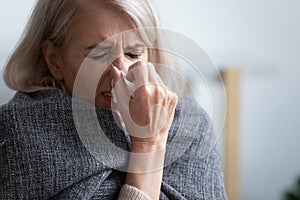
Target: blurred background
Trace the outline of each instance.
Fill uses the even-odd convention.
[[[300,49],[300,0],[246,0],[242,1],[234,0],[221,1],[213,0],[206,1],[200,0],[175,1],[155,0],[155,6],[159,11],[164,27],[183,34],[198,43],[207,53],[221,71],[235,67],[240,73],[238,87],[238,118],[237,172],[238,176],[237,199],[246,200],[276,200],[285,199],[284,194],[293,188],[300,173],[300,105],[300,78]],[[29,16],[34,0],[13,0],[0,2],[0,38],[1,42],[0,51],[0,65],[2,70],[6,59],[18,40]],[[0,105],[6,103],[12,96],[14,92],[8,89],[0,77]]]

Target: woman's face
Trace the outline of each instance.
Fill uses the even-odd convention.
[[[66,89],[69,94],[76,90],[72,95],[94,103],[99,107],[107,109],[111,109],[111,95],[112,65],[116,66],[118,69],[126,74],[129,67],[138,61],[148,61],[148,56],[147,49],[144,45],[141,39],[136,32],[111,38],[110,37],[122,32],[136,28],[130,18],[125,14],[109,9],[101,9],[81,18],[73,24],[67,39],[68,41],[64,47],[59,50],[60,60],[64,84]],[[76,79],[76,88],[73,87]]]

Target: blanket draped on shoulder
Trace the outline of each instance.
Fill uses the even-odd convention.
[[[30,93],[17,92],[11,101],[0,107],[0,199],[117,199],[121,188],[124,183],[126,175],[126,167],[130,150],[130,142],[128,134],[119,128],[111,111],[94,108],[97,121],[103,131],[104,135],[100,135],[110,148],[102,147],[98,143],[99,137],[94,121],[89,119],[90,115],[85,115],[86,108],[92,106],[81,102],[77,103],[85,106],[72,106],[72,98],[60,90],[56,89],[48,89]],[[213,130],[210,119],[204,110],[193,100],[189,98],[181,98],[175,112],[173,123],[169,132],[162,186],[161,187],[160,199],[201,199],[210,200],[227,199],[224,189],[222,167],[217,146],[208,141],[213,139]],[[98,152],[99,156],[92,152],[82,140],[84,134],[98,138],[93,141],[89,139],[90,143],[102,148],[102,152]],[[83,109],[79,112],[75,117],[73,109]],[[108,149],[117,149],[117,151],[104,151]]]

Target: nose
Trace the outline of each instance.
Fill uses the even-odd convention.
[[[130,68],[130,63],[127,62],[126,58],[122,55],[116,59],[112,62],[113,65],[118,68],[118,69],[126,74],[128,71],[129,66]]]

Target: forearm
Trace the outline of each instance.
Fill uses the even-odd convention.
[[[128,166],[128,172],[126,177],[125,184],[131,185],[135,187],[149,195],[153,199],[159,199],[160,189],[162,180],[164,159],[165,147],[165,142],[159,143],[161,144],[153,143],[152,144],[140,143],[139,144],[133,143],[132,145],[130,158]]]

